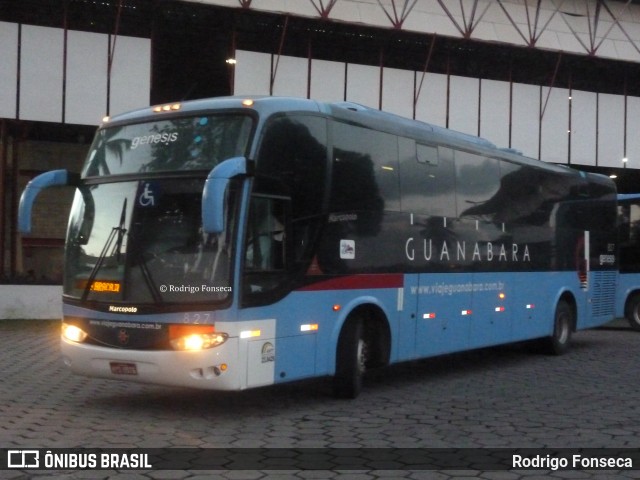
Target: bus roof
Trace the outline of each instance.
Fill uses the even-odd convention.
[[[617,197],[618,201],[627,201],[640,200],[640,193],[634,193],[632,194],[618,194]]]
[[[250,109],[258,113],[262,120],[274,114],[295,111],[323,114],[338,120],[361,125],[365,127],[415,139],[416,141],[440,145],[482,153],[489,156],[513,162],[566,174],[580,175],[598,183],[612,182],[605,175],[580,172],[563,165],[554,164],[524,156],[521,152],[511,148],[499,148],[486,139],[416,120],[410,119],[351,102],[338,102],[330,103],[295,97],[253,96],[229,96],[176,102],[144,108],[117,115],[102,124],[101,128],[116,124],[137,123],[149,120],[157,120],[159,116],[168,119],[177,115],[181,116],[191,112],[195,114],[215,110],[231,110]],[[172,105],[179,105],[177,109],[172,109]]]

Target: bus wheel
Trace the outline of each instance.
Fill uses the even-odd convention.
[[[545,339],[544,348],[547,353],[554,355],[562,355],[568,351],[572,333],[574,321],[574,311],[570,304],[564,300],[560,300],[557,304],[554,321],[554,329],[552,335]]]
[[[631,296],[628,302],[625,311],[625,316],[633,330],[640,331],[640,293],[636,293]]]
[[[362,387],[362,377],[366,369],[366,365],[368,353],[368,347],[363,335],[363,320],[359,317],[355,317],[347,321],[342,330],[338,343],[336,361],[336,370],[333,382],[333,392],[335,397],[342,398],[348,398],[352,399],[358,396]]]

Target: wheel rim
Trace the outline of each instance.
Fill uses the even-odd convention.
[[[635,323],[635,324],[640,325],[640,302],[638,302],[633,310],[632,318]]]
[[[363,339],[359,339],[357,346],[357,367],[360,374],[364,373],[366,369],[367,353],[367,345]]]
[[[570,329],[569,322],[569,315],[565,312],[561,312],[558,317],[556,327],[556,337],[559,344],[564,344],[568,341]]]

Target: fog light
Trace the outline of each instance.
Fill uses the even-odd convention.
[[[78,327],[74,325],[63,323],[62,326],[62,336],[67,340],[79,343],[84,341],[87,338],[88,334]]]

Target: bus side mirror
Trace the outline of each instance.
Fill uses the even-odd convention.
[[[36,198],[43,189],[56,186],[78,186],[80,175],[70,172],[65,169],[46,172],[37,176],[30,181],[27,185],[21,196],[18,213],[18,231],[23,234],[27,234],[31,232],[32,224],[31,226],[32,208]]]
[[[245,157],[234,157],[226,160],[217,165],[209,174],[204,185],[202,199],[202,224],[204,233],[212,233],[217,234],[224,231],[225,207],[225,198],[227,189],[231,178],[247,173],[247,161]]]

